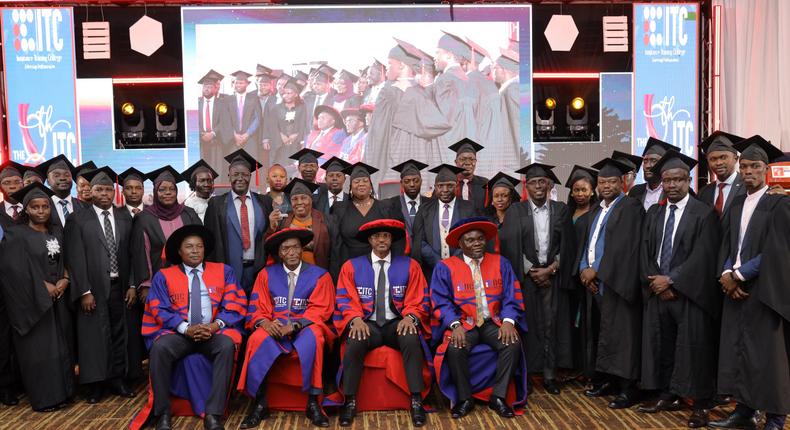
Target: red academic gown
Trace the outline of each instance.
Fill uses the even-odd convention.
[[[445,352],[448,348],[451,335],[450,324],[455,321],[460,321],[466,330],[474,329],[477,313],[474,283],[471,271],[462,256],[453,256],[438,263],[434,269],[431,282],[431,300],[433,307],[431,324],[434,342],[438,344],[434,360],[438,383],[441,391],[454,405],[457,401],[457,393],[449,371],[444,362]],[[511,265],[507,259],[497,254],[485,253],[480,266],[490,315],[493,322],[499,326],[506,317],[515,321],[516,329],[523,333],[527,330],[521,289]],[[488,400],[491,394],[496,368],[490,364],[496,362],[497,353],[486,344],[480,343],[472,349],[469,358],[472,391],[475,397],[482,400]],[[527,391],[527,374],[525,357],[522,355],[506,400],[514,406],[519,407],[526,403]]]
[[[298,377],[301,390],[306,393],[311,389],[321,389],[324,345],[333,343],[336,336],[329,324],[331,320],[335,301],[335,289],[330,275],[322,268],[303,262],[297,279],[290,313],[288,309],[288,276],[282,264],[276,263],[267,267],[258,274],[250,299],[246,327],[252,334],[248,339],[244,363],[237,389],[253,397],[280,356],[294,354],[298,359],[301,373]],[[303,328],[293,337],[278,339],[273,338],[262,328],[255,329],[255,324],[262,319],[278,320],[285,325],[289,320],[301,322]],[[286,401],[282,399],[271,399],[273,401],[304,405],[304,401]],[[271,375],[280,379],[294,379],[294,375]]]
[[[320,157],[319,162],[323,162],[334,156],[339,156],[342,148],[341,129],[339,128],[332,128],[319,139],[317,139],[322,130],[314,130],[310,133],[305,142],[305,148],[312,149],[323,153],[324,155]]]
[[[179,324],[189,319],[189,285],[188,278],[181,265],[177,265],[162,269],[154,275],[146,302],[142,325],[142,333],[146,346],[150,350],[155,340],[161,336],[174,335]],[[219,319],[225,323],[225,327],[216,334],[230,337],[238,348],[241,342],[244,319],[247,313],[247,299],[243,290],[237,285],[233,269],[229,266],[220,263],[204,262],[203,280],[208,289],[212,307],[212,321]],[[201,354],[192,354],[179,361],[174,367],[171,385],[171,395],[176,397],[172,404],[173,415],[203,415],[206,402],[210,394],[212,379],[211,362]],[[149,393],[148,400],[141,411],[135,416],[130,424],[131,429],[141,429],[153,408],[153,393],[149,385]],[[189,402],[184,403],[180,398]]]
[[[400,316],[414,314],[420,321],[420,336],[425,358],[425,365],[423,371],[424,387],[423,398],[429,393],[433,379],[432,357],[428,344],[431,335],[429,319],[430,307],[428,286],[418,263],[408,256],[393,256],[387,273],[390,285],[390,297],[393,310]],[[343,334],[353,319],[357,317],[368,319],[374,310],[375,300],[375,279],[370,254],[349,259],[342,267],[338,278],[336,308],[334,316],[334,324],[338,333]],[[359,410],[376,410],[399,409],[403,407],[395,400],[402,397],[408,399],[410,394],[400,353],[391,349],[392,355],[382,353],[383,347],[369,352],[365,360],[365,369],[376,367],[381,368],[386,376],[386,381],[363,381],[357,394]],[[343,398],[340,390],[330,400],[339,402]],[[337,376],[338,388],[342,384],[342,365]],[[345,338],[341,346],[341,364],[345,351]],[[371,393],[367,393],[367,388],[371,388]]]

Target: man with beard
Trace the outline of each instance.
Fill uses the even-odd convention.
[[[122,192],[125,203],[124,207],[127,209],[132,218],[142,212],[148,206],[143,204],[145,174],[134,168],[131,167],[118,175],[122,188]]]
[[[598,170],[598,190],[602,200],[600,206],[594,209],[586,241],[580,248],[578,271],[582,284],[588,291],[588,307],[598,311],[600,319],[589,328],[588,338],[596,339],[588,359],[595,362],[588,365],[598,373],[593,378],[591,388],[584,392],[589,397],[597,397],[620,392],[608,406],[613,409],[629,408],[635,404],[637,394],[635,384],[639,377],[640,367],[642,305],[639,277],[639,250],[642,220],[644,213],[640,202],[624,194],[622,177],[631,168],[608,157],[592,166]]]
[[[421,206],[429,201],[430,199],[421,195],[422,179],[420,171],[428,166],[420,161],[410,159],[398,165],[391,168],[400,174],[400,182],[402,193],[386,200],[396,210],[400,210],[404,218],[406,231],[410,239],[414,241],[414,234],[413,229],[416,216]]]
[[[633,188],[637,173],[641,166],[643,161],[642,157],[615,150],[610,157],[628,166],[631,170],[624,176],[625,190],[627,192]]]
[[[218,177],[218,173],[202,159],[196,162],[182,173],[182,177],[186,179],[192,192],[184,201],[184,205],[194,209],[201,221],[204,222],[206,211],[208,207],[208,203],[214,191],[214,180]]]
[[[524,351],[528,367],[532,372],[543,371],[543,385],[547,392],[555,395],[560,393],[556,372],[558,368],[571,368],[573,364],[571,345],[571,329],[573,322],[569,311],[570,291],[576,284],[570,282],[571,262],[575,257],[575,238],[568,207],[564,203],[549,200],[550,182],[560,182],[552,171],[553,167],[536,162],[516,171],[525,175],[528,201],[514,203],[507,211],[499,232],[502,254],[514,264],[514,272],[523,292],[528,330],[526,334]]]
[[[724,262],[719,282],[725,295],[722,317],[718,375],[718,393],[731,394],[738,402],[734,412],[724,419],[709,423],[714,428],[756,428],[755,410],[766,411],[766,430],[779,430],[784,427],[786,416],[790,411],[790,372],[790,312],[787,305],[790,301],[790,271],[787,264],[790,259],[789,238],[790,214],[790,198],[784,195],[769,193],[765,180],[768,164],[784,154],[757,134],[734,145],[741,153],[739,165],[746,193],[733,200],[724,230],[720,256]]]
[[[57,216],[50,217],[50,222],[53,227],[63,228],[69,215],[83,209],[89,209],[91,205],[76,199],[72,198],[71,193],[73,182],[72,178],[75,172],[75,168],[67,158],[62,154],[48,160],[37,167],[38,171],[47,178],[47,183],[55,194],[52,198],[53,203],[57,211]]]
[[[496,59],[494,66],[494,79],[499,88],[500,102],[502,114],[502,126],[504,129],[504,146],[521,158],[521,149],[519,129],[520,119],[520,112],[519,67],[519,57],[517,52],[509,50],[501,49],[500,51],[501,55]]]
[[[376,104],[379,93],[385,84],[386,83],[385,79],[387,71],[385,66],[375,58],[373,62],[367,69],[368,91],[364,95],[362,103],[365,104]]]
[[[319,171],[319,157],[325,154],[321,152],[306,148],[304,148],[293,154],[289,158],[292,160],[296,160],[300,178],[311,183],[317,183],[316,179]]]
[[[719,217],[723,219],[735,198],[746,193],[741,175],[737,172],[738,154],[733,145],[743,140],[741,137],[720,131],[715,131],[699,145],[701,152],[705,155],[710,169],[714,172],[716,180],[706,185],[699,193],[699,200],[713,207]]]
[[[477,212],[471,203],[456,197],[456,177],[463,169],[447,164],[443,164],[428,171],[436,174],[435,178],[434,193],[436,197],[425,203],[416,214],[413,226],[413,235],[412,256],[421,263],[426,279],[430,279],[433,269],[439,261],[461,253],[459,249],[450,247],[445,239],[452,225],[457,221],[475,216]]]
[[[657,203],[665,198],[660,178],[660,175],[654,173],[652,169],[656,162],[670,149],[681,152],[680,148],[652,137],[649,137],[642,155],[643,161],[642,166],[644,179],[646,183],[637,185],[629,190],[627,195],[638,200],[642,203],[645,211],[649,209],[652,205]]]
[[[471,50],[470,46],[458,36],[445,32],[437,42],[436,57],[436,69],[443,71],[435,80],[433,87],[433,93],[434,101],[445,119],[451,126],[450,130],[438,137],[440,147],[445,148],[465,138],[476,140],[479,132],[475,116],[475,112],[477,101],[477,94],[460,64],[463,58],[468,55]],[[449,158],[452,154],[446,153],[445,156]]]
[[[0,212],[0,226],[6,229],[22,220],[20,218],[23,212],[23,207],[22,203],[13,199],[12,195],[23,188],[23,172],[27,169],[23,166],[13,161],[5,161],[0,167],[0,191],[3,195],[2,208]]]
[[[488,178],[475,175],[477,163],[477,153],[485,147],[470,139],[466,138],[453,144],[448,148],[456,153],[455,161],[455,165],[464,170],[458,175],[457,182],[456,195],[463,200],[472,202],[474,207],[477,212],[481,212],[485,206],[485,187],[488,182]]]
[[[645,413],[679,410],[684,407],[683,398],[691,398],[694,403],[694,411],[687,422],[690,429],[708,426],[710,403],[715,391],[716,338],[721,307],[721,295],[716,288],[716,256],[720,243],[720,230],[718,218],[712,208],[690,196],[690,171],[697,164],[695,160],[670,149],[652,168],[660,176],[667,199],[666,203],[651,206],[645,218],[640,253],[640,267],[644,302],[641,385],[643,389],[660,390],[659,399],[641,406],[638,411]]]
[[[263,196],[250,190],[250,182],[252,175],[261,165],[244,150],[239,150],[225,157],[230,166],[229,170],[230,192],[210,199],[205,216],[205,225],[212,233],[215,239],[214,251],[207,256],[208,261],[220,262],[232,267],[236,278],[246,294],[250,294],[257,273],[264,267],[266,260],[264,245],[265,233],[268,227],[268,212],[265,207]]]
[[[259,145],[255,138],[260,125],[260,106],[257,95],[253,93],[248,94],[249,78],[253,75],[240,70],[231,74],[234,78],[233,84],[234,94],[228,98],[225,104],[225,111],[226,121],[230,128],[229,133],[223,137],[225,146],[223,156],[238,149],[243,149],[257,157]]]
[[[346,179],[345,169],[351,166],[351,164],[337,157],[332,157],[320,167],[325,170],[325,183],[320,185],[317,193],[313,195],[314,202],[313,204],[314,208],[322,212],[326,215],[330,215],[335,204],[349,199],[349,194],[344,192],[344,186]]]
[[[197,82],[202,86],[202,95],[198,99],[198,127],[200,139],[200,155],[211,166],[218,169],[223,166],[223,145],[226,139],[225,135],[229,130],[230,126],[224,122],[229,118],[224,113],[223,97],[219,93],[219,83],[225,77],[212,69]]]

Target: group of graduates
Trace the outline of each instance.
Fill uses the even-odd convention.
[[[485,49],[470,39],[445,32],[436,44],[435,58],[404,40],[395,39],[384,63],[375,60],[357,73],[344,69],[339,71],[326,63],[318,64],[307,73],[298,69],[291,74],[259,64],[254,74],[241,70],[232,73],[232,95],[220,92],[223,75],[212,69],[197,82],[203,87],[198,102],[198,132],[202,158],[217,169],[223,179],[227,173],[223,158],[237,149],[243,149],[266,167],[276,164],[284,165],[290,174],[296,170],[288,159],[289,155],[304,147],[324,153],[321,163],[335,156],[351,163],[361,161],[381,169],[374,178],[375,183],[397,179],[390,168],[406,158],[414,158],[433,165],[452,162],[452,154],[446,147],[465,137],[489,144],[491,152],[484,164],[488,170],[498,163],[504,171],[513,171],[519,167],[522,156],[517,140],[519,116],[519,55],[513,49],[501,49],[501,55],[494,57]],[[248,91],[253,78],[256,89]]]
[[[128,382],[144,377],[142,362],[149,359],[149,401],[130,426],[139,429],[154,415],[156,429],[170,429],[173,414],[202,414],[206,430],[220,429],[232,386],[255,400],[240,427],[256,429],[272,409],[303,410],[314,426],[329,426],[323,407],[337,406],[340,426],[351,426],[358,411],[397,407],[408,409],[415,427],[427,423],[423,401],[435,383],[450,402],[452,418],[466,417],[481,399],[499,416],[511,418],[525,406],[531,387],[526,370],[542,375],[541,385],[550,395],[561,393],[562,372],[586,376],[588,397],[613,396],[608,407],[651,413],[691,408],[688,427],[756,428],[764,417],[766,430],[782,429],[790,406],[790,265],[790,200],[783,189],[765,184],[767,167],[785,154],[758,135],[746,139],[718,131],[699,145],[717,179],[694,195],[690,175],[697,162],[666,142],[650,138],[642,156],[617,152],[589,167],[575,166],[564,185],[571,191],[567,204],[550,199],[551,190],[561,183],[548,164],[532,163],[516,171],[522,180],[500,172],[489,180],[474,174],[481,145],[465,137],[451,146],[456,164],[437,164],[431,196],[422,194],[425,163],[409,158],[391,168],[400,175],[401,194],[377,200],[371,178],[377,168],[332,157],[320,164],[322,153],[305,148],[292,155],[301,176],[287,182],[281,165],[264,172],[270,191],[261,195],[250,188],[261,179],[261,163],[241,148],[227,156],[229,192],[214,193],[215,169],[202,159],[181,174],[169,166],[144,174],[132,168],[120,173],[88,163],[76,168],[62,155],[33,168],[6,161],[0,168],[2,240],[0,248],[2,402],[16,404],[17,374],[34,410],[52,412],[72,402],[79,381],[89,403],[99,403],[106,393],[133,398]],[[710,421],[710,409],[734,401],[738,404],[724,420]],[[179,204],[177,184],[186,179],[193,193]],[[143,205],[144,181],[153,182],[153,205]],[[647,183],[631,186],[640,167]],[[80,198],[70,196],[75,176]],[[326,182],[315,181],[321,168]]]

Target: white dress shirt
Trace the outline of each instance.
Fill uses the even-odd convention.
[[[735,171],[726,179],[722,182],[717,181],[715,184],[714,194],[714,198],[711,204],[715,204],[716,200],[718,199],[719,193],[719,189],[718,185],[721,183],[727,184],[726,185],[723,190],[723,201],[726,203],[735,180],[739,172]]]
[[[58,197],[53,195],[51,198],[55,207],[57,211],[58,216],[61,222],[61,225],[65,225],[66,220],[63,213],[63,205],[60,203],[62,200],[67,202],[66,206],[69,212],[69,214],[74,213],[74,206],[72,196],[69,196],[64,199]]]
[[[530,199],[529,204],[531,208],[532,212],[534,226],[535,244],[539,263],[543,265],[547,264],[549,242],[550,240],[550,233],[549,229],[550,223],[550,216],[549,203],[547,200],[541,207],[537,207]]]
[[[758,204],[761,198],[765,195],[768,190],[768,186],[764,184],[764,187],[757,191],[751,194],[747,194],[744,204],[740,222],[740,227],[738,239],[738,248],[736,254],[736,259],[733,268],[735,277],[742,281],[746,280],[745,279],[738,270],[742,266],[741,255],[741,251],[744,237],[751,219]],[[726,273],[730,270],[723,272]]]
[[[191,294],[191,287],[192,281],[195,275],[192,272],[193,269],[197,269],[201,295],[200,299],[201,307],[201,313],[202,321],[197,322],[191,321],[182,321],[177,327],[177,332],[181,334],[185,334],[187,329],[190,325],[211,324],[213,314],[212,305],[208,289],[203,278],[205,266],[201,264],[197,267],[192,267],[182,263],[183,268],[187,276],[188,294]],[[225,323],[218,319],[216,321],[220,328],[225,328]],[[188,318],[191,314],[191,307],[188,310]],[[191,305],[191,300],[188,301]]]
[[[618,199],[614,199],[611,204],[607,206],[605,200],[600,201],[600,206],[602,210],[598,218],[587,250],[588,264],[589,267],[593,267],[595,261],[595,250],[598,239],[603,232],[601,230],[604,220],[607,214],[612,208],[617,200]]]
[[[647,183],[645,189],[646,189],[644,201],[644,209],[647,210],[654,204],[656,204],[660,201],[663,190],[663,186],[659,183],[658,187],[653,190]]]
[[[144,204],[142,203],[138,206],[134,206],[127,204],[126,203],[126,207],[132,217],[134,217],[137,215],[132,211],[135,209],[139,209],[139,210],[138,214],[144,210]]]
[[[380,261],[385,261],[383,268],[385,272],[385,310],[386,318],[388,321],[398,317],[392,310],[390,304],[390,285],[388,275],[388,269],[390,268],[391,260],[391,252],[384,258],[379,258],[373,251],[371,253],[372,266],[374,273],[374,304],[377,296],[377,289],[379,286],[375,284],[377,282],[379,274],[382,269]],[[376,313],[374,309],[369,319],[372,321],[376,321]]]
[[[184,200],[184,205],[191,208],[195,210],[202,223],[204,220],[205,215],[208,205],[209,199],[203,199],[194,192]]]
[[[344,198],[344,194],[342,191],[337,194],[335,194],[331,191],[327,191],[329,205],[330,209],[336,203],[342,202]],[[333,202],[333,197],[335,198]]]
[[[485,292],[482,296],[483,314],[484,319],[488,319],[491,317]],[[472,273],[474,279],[474,272],[473,259],[464,254],[463,257],[464,261],[470,269]],[[502,322],[509,322],[515,326],[514,320],[510,318],[504,318]],[[482,276],[482,257],[478,262],[481,272],[481,278]],[[483,278],[482,282],[485,289],[485,281]]]
[[[662,224],[662,235],[656,260],[656,261],[660,268],[660,263],[661,253],[663,246],[663,241],[664,237],[663,232],[665,232],[666,226],[670,212],[670,206],[673,205],[678,206],[674,213],[674,223],[672,233],[673,248],[676,241],[676,234],[681,218],[690,198],[690,194],[687,194],[685,197],[676,203],[672,203],[667,200],[665,215]]]
[[[6,213],[8,216],[13,218],[14,214],[14,207],[18,208],[17,209],[17,214],[21,214],[23,210],[23,207],[21,203],[13,204],[7,201],[4,201],[4,209]]]
[[[406,213],[410,212],[412,206],[412,202],[414,202],[414,207],[416,213],[419,209],[420,205],[420,198],[419,194],[416,199],[412,199],[404,194],[404,199],[406,203]],[[450,210],[452,214],[452,207]],[[450,219],[452,220],[452,216]],[[443,206],[442,209],[443,211]],[[441,220],[441,215],[440,218]]]
[[[249,222],[250,244],[250,248],[244,251],[242,256],[243,260],[254,260],[255,256],[255,215],[251,192],[248,190],[246,194],[247,197],[245,202],[247,209],[247,217]],[[241,229],[241,201],[238,194],[231,190],[231,194],[234,200],[234,205],[239,223]]]

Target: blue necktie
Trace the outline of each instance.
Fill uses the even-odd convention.
[[[190,291],[190,325],[195,325],[203,323],[202,316],[201,294],[200,279],[200,272],[196,267],[190,271],[193,274]]]
[[[667,275],[669,272],[672,254],[673,234],[675,219],[675,211],[678,207],[674,204],[669,207],[670,211],[665,226],[660,257],[660,270],[663,275]]]
[[[416,216],[416,202],[412,200],[413,201],[409,201],[410,207],[409,211],[409,215],[412,219],[413,218]]]

